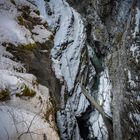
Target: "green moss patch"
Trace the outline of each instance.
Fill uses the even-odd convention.
[[[37,48],[37,47],[36,43],[29,43],[31,44],[21,45],[19,46],[21,49],[30,50],[30,51]]]
[[[10,99],[10,93],[6,88],[4,91],[3,89],[0,93],[0,101],[4,101]]]
[[[26,23],[23,17],[21,15],[17,17],[19,25],[26,26]]]
[[[102,29],[100,27],[96,27],[95,32],[96,37],[99,38],[100,37],[102,33]]]
[[[30,97],[34,97],[36,94],[36,92],[31,89],[29,89],[25,84],[25,86],[21,94],[19,93],[16,94],[17,97],[23,97],[21,96]]]

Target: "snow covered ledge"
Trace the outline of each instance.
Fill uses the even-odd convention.
[[[54,117],[54,108],[50,100],[49,89],[46,87],[38,83],[37,79],[34,75],[27,73],[23,63],[19,62],[20,61],[15,61],[15,57],[11,53],[7,51],[7,44],[11,43],[11,50],[13,46],[14,48],[24,46],[22,49],[31,49],[25,47],[35,47],[36,42],[44,43],[52,34],[51,32],[45,29],[41,25],[39,26],[35,26],[32,30],[27,28],[25,19],[21,17],[22,11],[17,11],[23,8],[30,8],[30,18],[40,18],[36,10],[37,8],[26,0],[1,0],[0,3],[0,63],[0,125],[0,140],[8,140],[6,139],[15,140],[19,139],[22,140],[53,140],[59,140],[59,138],[56,127]],[[41,30],[43,28],[43,33],[39,34]],[[34,36],[31,35],[34,33]],[[44,23],[41,24],[44,25]]]

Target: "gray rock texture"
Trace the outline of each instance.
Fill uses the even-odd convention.
[[[105,52],[104,60],[103,60],[102,64],[108,67],[109,71],[109,75],[112,85],[112,101],[111,105],[113,118],[112,117],[113,125],[113,130],[114,140],[118,140],[139,139],[140,133],[139,121],[140,117],[140,108],[139,106],[140,102],[139,98],[140,94],[139,87],[139,64],[140,66],[139,57],[139,37],[140,17],[139,12],[140,6],[140,2],[137,0],[131,1],[133,0],[89,0],[85,1],[85,0],[74,1],[70,0],[69,3],[80,12],[87,26],[87,41],[92,47],[93,45],[96,52],[97,50],[98,58],[102,57],[101,53]]]

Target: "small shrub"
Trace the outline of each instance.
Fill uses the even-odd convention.
[[[0,101],[4,101],[10,99],[10,93],[6,88],[4,91],[3,89],[0,93]]]
[[[23,17],[21,16],[19,16],[17,17],[19,25],[21,25],[25,26],[26,24],[26,23]]]
[[[34,97],[36,94],[36,92],[31,89],[30,89],[25,85],[24,89],[23,89],[22,93],[17,93],[16,96],[19,97],[25,96],[26,97]]]

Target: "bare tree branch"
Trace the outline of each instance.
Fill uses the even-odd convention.
[[[6,128],[4,127],[5,132],[6,131],[8,139],[6,140],[9,140],[9,134]]]
[[[42,109],[39,113],[35,114],[29,125],[29,126],[26,132],[23,132],[23,133],[19,135],[18,139],[19,139],[25,134],[29,133],[32,139],[33,139],[31,134],[30,129],[32,125],[32,124],[35,119],[42,111]]]

